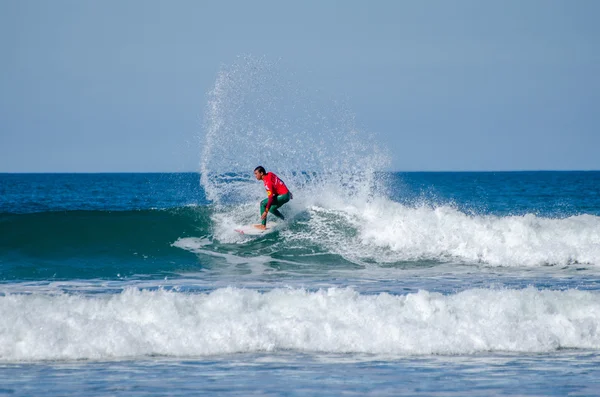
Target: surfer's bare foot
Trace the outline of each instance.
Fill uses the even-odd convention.
[[[254,227],[258,228],[256,229],[266,230],[266,226],[261,224],[255,224]]]

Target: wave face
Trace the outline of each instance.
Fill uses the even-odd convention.
[[[33,279],[114,278],[136,274],[166,273],[191,266],[196,262],[182,251],[171,246],[172,242],[182,237],[206,234],[210,225],[207,207],[184,207],[163,210],[107,211],[77,211],[16,214],[0,214],[0,257],[3,279]]]
[[[97,296],[32,294],[0,296],[0,361],[40,360],[104,359],[156,355],[183,357],[234,353],[290,350],[300,352],[343,353],[363,353],[380,355],[461,354],[496,351],[511,352],[548,352],[560,349],[600,349],[600,296],[598,292],[568,291],[542,291],[531,288],[520,290],[496,290],[474,289],[447,296],[426,291],[400,296],[388,294],[364,295],[348,288],[311,291],[300,289],[276,289],[263,293],[247,289],[226,288],[203,294],[188,294],[170,291],[128,289],[117,295]]]

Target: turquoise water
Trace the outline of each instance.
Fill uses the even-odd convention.
[[[215,175],[203,181],[199,174],[0,174],[0,393],[12,395],[82,395],[130,394],[157,395],[209,394],[238,395],[498,395],[600,395],[600,172],[382,173],[349,176],[334,173],[288,172],[281,173],[296,197],[282,209],[288,219],[279,231],[254,239],[235,234],[234,226],[258,221],[258,203],[265,191],[249,172]]]

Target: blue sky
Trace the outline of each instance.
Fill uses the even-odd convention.
[[[377,133],[381,144],[390,150],[393,170],[489,170],[600,169],[600,24],[600,2],[592,0],[564,1],[316,1],[294,2],[270,1],[24,1],[0,1],[0,172],[196,171],[200,160],[202,124],[207,98],[220,67],[245,54],[282,59],[287,69],[307,84],[348,102],[361,128]]]

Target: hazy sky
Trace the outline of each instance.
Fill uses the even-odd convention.
[[[361,128],[378,133],[381,144],[390,148],[393,170],[510,170],[533,169],[600,169],[600,0],[558,1],[544,0],[486,1],[169,1],[1,0],[0,11],[0,172],[196,171],[200,160],[202,124],[207,98],[220,67],[245,54],[282,59],[288,69],[329,95],[347,100]]]

